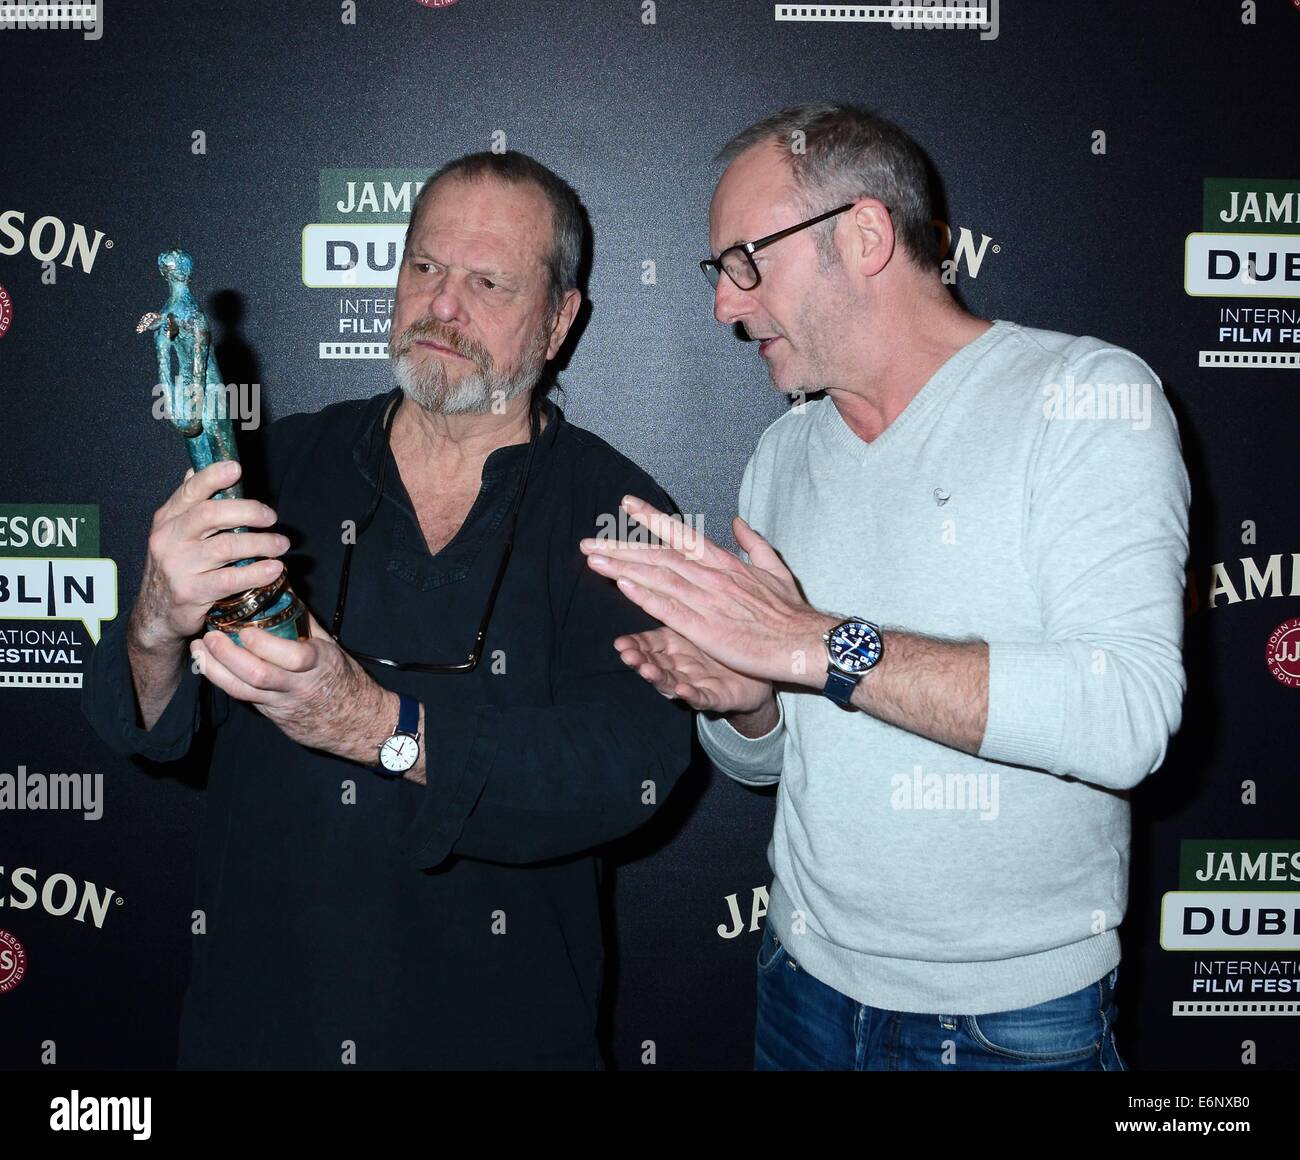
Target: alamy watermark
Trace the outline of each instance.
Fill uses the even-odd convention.
[[[657,547],[666,544],[644,524],[630,517],[626,510],[620,508],[617,513],[602,513],[597,517],[595,539],[602,541],[619,542]],[[704,517],[702,513],[687,513],[680,517],[669,517],[683,526],[682,537],[683,543],[679,549],[686,558],[698,560],[703,557],[707,543],[704,532]]]
[[[1042,411],[1045,418],[1053,420],[1129,420],[1134,430],[1147,430],[1151,424],[1152,383],[1076,383],[1072,375],[1067,373],[1064,383],[1050,383],[1044,386]]]
[[[897,810],[978,811],[980,821],[994,821],[999,816],[999,774],[995,772],[965,773],[924,773],[922,765],[913,765],[912,774],[896,774],[891,779],[890,807]]]
[[[103,774],[58,773],[46,774],[28,771],[26,765],[18,765],[16,774],[0,773],[0,810],[69,810],[82,812],[84,820],[101,820],[103,812]]]
[[[85,40],[97,41],[103,36],[103,0],[92,0],[88,2],[27,2],[23,0],[0,0],[0,31],[18,30],[22,31],[81,30]]]
[[[261,424],[260,383],[231,383],[216,387],[204,388],[195,383],[181,390],[189,393],[192,410],[202,413],[205,428],[224,418],[239,423],[241,430],[256,430]],[[172,421],[171,406],[172,391],[165,383],[154,385],[152,414],[155,419]]]

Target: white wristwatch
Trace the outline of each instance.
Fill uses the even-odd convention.
[[[379,761],[376,772],[389,777],[399,777],[414,766],[418,760],[420,751],[418,728],[419,718],[419,702],[405,694],[399,694],[400,704],[398,723],[393,733],[379,746]]]

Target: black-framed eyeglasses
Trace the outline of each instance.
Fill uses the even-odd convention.
[[[757,251],[796,232],[819,223],[852,207],[853,203],[847,203],[803,222],[751,242],[739,243],[723,251],[717,259],[701,260],[699,264],[711,286],[716,288],[721,272],[725,271],[736,286],[742,290],[751,290],[759,284],[761,277],[751,255]]]
[[[374,497],[370,509],[357,527],[354,539],[345,545],[338,589],[338,600],[330,631],[331,636],[341,649],[357,660],[382,665],[403,671],[415,671],[439,674],[454,674],[472,672],[480,660],[490,621],[511,553],[523,497],[540,431],[540,405],[530,406],[530,439],[523,469],[512,502],[512,513],[503,550],[471,648],[464,660],[437,664],[396,661],[367,654],[343,645],[340,634],[348,588],[352,550],[370,524],[382,500],[392,425],[398,408],[403,400],[399,395],[395,405],[390,404],[384,423],[384,440]]]

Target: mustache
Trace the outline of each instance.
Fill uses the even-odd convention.
[[[414,323],[403,332],[390,350],[390,357],[398,357],[409,352],[412,346],[419,341],[433,341],[471,360],[482,369],[490,369],[493,361],[489,351],[481,344],[461,333],[435,320],[426,320]]]

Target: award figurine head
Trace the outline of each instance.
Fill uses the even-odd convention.
[[[174,249],[160,255],[158,261],[159,273],[172,284],[189,282],[193,267],[193,262],[189,254],[182,250]]]

